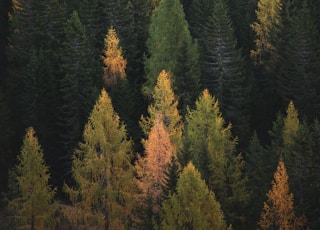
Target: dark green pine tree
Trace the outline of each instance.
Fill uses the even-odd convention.
[[[250,141],[248,149],[245,153],[246,169],[246,174],[248,177],[248,189],[251,193],[251,198],[248,207],[247,212],[250,217],[248,220],[248,226],[253,229],[258,221],[260,217],[260,211],[263,207],[263,203],[266,198],[266,193],[270,188],[270,182],[277,163],[278,157],[273,154],[261,145],[259,138],[255,131]]]
[[[201,51],[203,51],[203,43],[201,38],[202,36],[204,27],[212,13],[212,10],[214,6],[214,0],[196,0],[198,1],[193,0],[190,6],[190,9],[188,15],[188,20],[190,25],[190,29],[191,35],[195,38],[199,40],[199,44],[201,48]]]
[[[225,3],[223,0],[219,0],[215,2],[211,15],[204,28],[203,37],[203,41],[205,46],[205,50],[203,64],[203,72],[201,78],[202,82],[202,86],[208,88],[211,93],[216,96],[219,101],[221,110],[227,120],[232,122],[235,135],[240,136],[240,140],[249,136],[249,100],[250,84],[248,75],[245,70],[244,60],[241,55],[241,51],[236,47],[237,43],[234,37],[234,32],[229,18],[227,14],[227,8]]]
[[[59,112],[59,119],[58,124],[60,128],[60,144],[62,147],[62,151],[60,157],[61,162],[65,162],[70,163],[71,158],[71,154],[79,141],[80,141],[84,125],[89,113],[91,110],[95,100],[97,90],[93,87],[92,80],[92,76],[95,72],[90,65],[90,58],[91,60],[88,41],[83,27],[76,11],[74,11],[67,23],[65,29],[65,39],[61,53],[61,76],[59,82],[59,90],[61,101]],[[60,164],[63,171],[65,172],[70,170],[70,164],[66,167]]]
[[[164,69],[168,72],[175,73],[177,70],[178,57],[182,46],[187,46],[190,50],[194,45],[189,30],[188,24],[186,20],[182,5],[179,0],[162,0],[157,8],[155,9],[151,19],[151,23],[149,29],[149,36],[147,43],[148,53],[144,63],[145,67],[146,80],[142,90],[145,96],[151,96],[159,73]],[[173,82],[175,82],[175,76],[172,77]]]
[[[5,91],[0,86],[0,131],[1,129],[0,136],[0,145],[2,150],[0,152],[0,184],[2,185],[0,191],[2,192],[6,192],[8,187],[8,174],[9,168],[11,168],[15,158],[15,156],[13,153],[13,138],[14,136],[13,121],[11,118],[11,112],[8,105],[8,100],[5,94]]]
[[[200,77],[201,73],[199,59],[199,52],[197,43],[195,43],[190,47],[188,47],[187,43],[188,42],[184,41],[185,45],[182,45],[178,54],[177,65],[174,73],[173,74],[175,81],[173,82],[173,86],[174,90],[179,102],[178,104],[178,108],[182,116],[186,115],[187,106],[193,108],[195,103],[196,99],[200,93]]]
[[[309,9],[306,0],[301,8],[292,17],[290,31],[290,39],[287,46],[284,47],[283,62],[283,70],[281,75],[278,79],[278,85],[279,95],[281,95],[283,105],[287,105],[291,99],[293,100],[300,114],[310,120],[313,120],[320,112],[320,81],[318,75],[320,71],[320,48],[318,40],[319,34],[315,20],[315,18]]]

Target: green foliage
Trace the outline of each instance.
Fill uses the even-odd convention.
[[[235,134],[241,136],[244,138],[248,136],[249,128],[249,100],[248,96],[250,91],[250,84],[249,79],[245,70],[244,60],[241,55],[241,51],[237,47],[237,42],[234,36],[234,30],[227,12],[227,6],[223,0],[220,0],[215,2],[215,3],[210,16],[203,27],[202,38],[204,45],[204,50],[203,71],[201,79],[204,87],[208,88],[211,93],[216,96],[219,101],[220,108],[226,119],[228,121],[232,122]]]
[[[13,210],[14,214],[13,218],[14,218],[18,229],[56,229],[58,222],[57,218],[55,216],[57,209],[57,204],[53,201],[56,190],[51,188],[48,184],[49,176],[48,168],[45,164],[43,157],[43,152],[33,129],[34,128],[29,128],[26,133],[21,150],[21,153],[18,158],[19,163],[16,169],[19,192],[19,196],[17,197],[9,203],[9,207]]]
[[[214,192],[210,191],[206,185],[205,181],[201,180],[201,175],[190,162],[184,169],[177,183],[177,192],[171,195],[168,200],[163,202],[163,214],[161,217],[162,220],[160,229],[226,229],[226,224],[224,218],[224,216],[219,203],[216,199]]]
[[[205,90],[198,99],[194,110],[188,110],[186,121],[184,151],[189,158],[183,156],[184,162],[191,160],[199,171],[202,177],[208,185],[208,187],[214,191],[218,198],[226,215],[227,221],[234,221],[239,218],[240,210],[249,198],[249,194],[246,190],[247,179],[242,174],[244,163],[240,154],[236,157],[235,151],[237,140],[232,137],[231,132],[231,124],[225,127],[225,123],[219,109],[218,101],[209,94],[208,90]]]
[[[133,196],[136,190],[134,179],[133,170],[131,163],[132,153],[131,154],[132,142],[127,140],[125,125],[120,122],[120,118],[114,111],[110,98],[105,90],[102,90],[99,98],[96,103],[85,127],[83,136],[84,142],[80,143],[79,147],[74,153],[73,158],[72,175],[78,187],[72,188],[65,184],[64,188],[65,192],[69,195],[73,205],[71,209],[65,211],[66,216],[74,228],[79,229],[95,228],[100,229],[127,229],[130,225],[132,220],[134,205],[134,201]]]
[[[293,14],[289,20],[288,31],[290,39],[287,44],[283,49],[284,51],[282,55],[283,68],[282,73],[278,78],[278,90],[284,105],[293,100],[299,111],[302,116],[310,120],[314,119],[319,113],[320,109],[319,105],[320,95],[318,91],[320,84],[318,76],[320,69],[320,64],[319,60],[320,54],[320,48],[318,40],[319,34],[315,20],[305,0],[301,7],[302,8],[294,10]]]
[[[59,106],[59,120],[58,124],[60,128],[60,143],[63,149],[63,153],[61,157],[69,162],[70,156],[77,144],[80,140],[84,125],[88,115],[94,103],[96,91],[94,88],[92,81],[94,70],[90,64],[89,57],[89,45],[84,28],[79,19],[78,13],[75,10],[67,22],[65,29],[65,40],[62,49],[63,53],[61,58],[62,62],[60,67],[62,76],[60,77],[59,84],[59,91],[61,100]]]
[[[185,19],[183,8],[179,0],[163,0],[155,10],[152,16],[149,31],[149,37],[147,41],[148,54],[145,60],[145,68],[146,80],[142,90],[144,94],[148,96],[152,95],[156,80],[160,72],[164,69],[175,74],[177,66],[178,56],[182,46],[193,47],[193,42],[189,30],[188,24]],[[173,77],[173,82],[175,82],[174,75]]]

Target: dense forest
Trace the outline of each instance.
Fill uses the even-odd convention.
[[[0,225],[1,229],[320,229],[320,224],[320,112],[320,1],[315,0],[42,0],[0,0]]]

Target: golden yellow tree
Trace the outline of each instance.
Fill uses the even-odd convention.
[[[157,83],[155,87],[152,95],[153,103],[148,106],[148,110],[149,116],[147,117],[141,116],[140,125],[142,129],[146,136],[149,135],[150,130],[152,126],[153,126],[157,116],[161,119],[165,129],[168,134],[169,134],[171,142],[174,148],[174,151],[178,151],[181,146],[181,141],[183,125],[181,119],[178,109],[178,102],[175,97],[174,93],[171,86],[171,80],[168,73],[164,70],[162,70],[159,75],[157,79]]]
[[[139,186],[142,191],[143,198],[151,197],[152,201],[152,209],[153,213],[158,213],[160,209],[160,202],[162,195],[166,177],[170,162],[174,152],[170,139],[169,135],[166,131],[163,124],[162,120],[158,117],[155,121],[153,126],[150,131],[149,137],[145,142],[145,157],[139,159],[137,166],[139,174],[140,180]]]
[[[103,62],[104,80],[107,86],[111,87],[111,86],[115,85],[118,78],[122,78],[126,77],[126,73],[125,71],[127,62],[125,58],[123,57],[122,53],[122,49],[120,45],[119,44],[119,40],[117,36],[116,30],[112,27],[108,30],[108,32],[104,40],[105,49],[104,51],[104,55],[102,56]]]
[[[304,216],[298,217],[295,215],[294,206],[294,198],[293,194],[289,192],[288,177],[285,166],[283,161],[279,161],[277,169],[274,175],[274,179],[272,182],[272,188],[267,194],[268,199],[265,203],[262,211],[260,220],[258,223],[260,229],[272,229],[289,230],[304,229],[306,223],[306,219]]]

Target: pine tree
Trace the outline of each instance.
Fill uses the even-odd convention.
[[[250,217],[250,220],[248,220],[250,228],[256,227],[256,223],[258,222],[260,213],[259,213],[263,206],[263,202],[265,198],[265,193],[269,188],[270,182],[272,179],[272,175],[275,170],[275,168],[278,160],[278,156],[268,151],[261,143],[256,132],[254,132],[249,145],[248,149],[245,153],[246,166],[246,174],[248,177],[248,189],[251,193],[251,198],[248,207],[247,212]]]
[[[146,81],[142,90],[144,95],[148,96],[152,95],[158,74],[164,69],[165,69],[169,72],[175,73],[177,67],[178,55],[181,50],[181,47],[186,45],[190,50],[193,46],[193,42],[189,31],[188,24],[185,19],[183,8],[179,0],[164,0],[159,2],[159,6],[155,9],[151,19],[151,23],[149,29],[149,36],[147,43],[148,54],[144,62],[145,66]],[[175,82],[174,75],[172,81]]]
[[[94,72],[88,60],[90,59],[89,45],[84,28],[80,21],[77,11],[74,11],[67,23],[65,29],[65,40],[62,49],[61,75],[62,75],[59,80],[59,95],[61,99],[59,105],[58,123],[60,136],[59,143],[62,147],[62,152],[60,156],[60,162],[64,162],[63,167],[59,170],[64,170],[64,174],[70,170],[71,159],[71,155],[78,142],[80,141],[83,127],[95,100],[96,89],[93,87],[92,79]]]
[[[124,124],[120,122],[120,118],[114,111],[110,98],[105,90],[102,90],[99,98],[96,103],[85,127],[83,137],[84,141],[79,144],[79,148],[73,153],[72,174],[77,186],[74,189],[65,184],[64,189],[69,196],[73,204],[71,208],[64,211],[73,228],[82,229],[92,228],[101,229],[125,229],[131,226],[133,218],[133,210],[135,207],[134,196],[136,189],[133,167],[131,164],[132,154],[131,150],[132,144],[127,138],[126,130]]]
[[[201,80],[204,87],[208,88],[211,93],[216,96],[219,101],[220,108],[226,120],[232,122],[235,135],[239,136],[243,139],[248,136],[249,126],[249,98],[248,98],[250,87],[249,79],[245,70],[245,65],[244,60],[241,55],[241,50],[237,49],[237,42],[234,36],[234,31],[227,13],[227,6],[223,0],[220,0],[215,2],[212,12],[204,27],[204,32],[202,37],[205,49],[204,53],[203,70]]]
[[[247,202],[249,198],[249,194],[246,190],[247,179],[242,174],[244,163],[240,153],[237,157],[235,151],[237,140],[232,137],[230,124],[226,126],[223,118],[219,109],[218,101],[209,94],[208,90],[204,90],[198,99],[194,110],[188,110],[186,121],[184,149],[184,155],[182,155],[183,162],[180,163],[183,164],[191,160],[200,173],[202,177],[208,185],[209,189],[213,190],[221,204],[226,217],[227,221],[234,222],[239,218],[240,210]]]
[[[259,229],[270,229],[277,228],[286,230],[293,229],[305,229],[306,220],[303,216],[301,217],[296,217],[294,209],[294,199],[293,194],[289,192],[288,177],[284,163],[280,160],[278,165],[277,170],[274,175],[274,179],[272,182],[272,188],[267,194],[268,199],[265,203],[261,214],[261,218],[259,222]]]
[[[216,199],[214,192],[210,191],[206,185],[205,181],[201,180],[201,176],[191,162],[183,169],[183,171],[177,183],[177,192],[171,195],[168,200],[163,202],[163,213],[161,217],[162,220],[160,229],[226,229],[226,224],[224,218],[224,216],[219,203]]]
[[[152,97],[153,103],[149,105],[148,110],[149,116],[145,118],[142,114],[140,121],[140,125],[145,135],[149,134],[150,130],[158,116],[159,116],[163,123],[170,137],[171,143],[173,144],[175,152],[179,151],[181,147],[182,129],[182,124],[181,117],[178,110],[178,102],[175,97],[174,93],[171,86],[171,79],[168,74],[164,69],[158,76],[157,83],[153,91]]]
[[[319,114],[320,108],[319,100],[320,94],[319,95],[320,82],[318,78],[318,74],[320,71],[320,64],[319,60],[320,54],[320,47],[318,41],[319,34],[314,17],[312,14],[306,1],[302,1],[303,3],[300,9],[295,10],[289,21],[288,26],[289,39],[286,46],[282,46],[284,51],[282,55],[283,69],[282,74],[277,78],[279,94],[281,97],[283,104],[288,104],[290,100],[293,100],[301,115],[309,120],[314,119]]]
[[[126,59],[122,56],[122,49],[119,45],[119,40],[116,32],[115,30],[112,26],[108,31],[108,33],[105,38],[104,40],[105,48],[103,58],[102,56],[103,62],[104,78],[105,84],[109,87],[111,87],[115,85],[117,81],[117,79],[126,77],[126,73],[125,71],[127,63]]]
[[[53,201],[56,190],[51,188],[48,183],[50,176],[48,168],[45,164],[43,157],[43,152],[33,129],[34,128],[28,128],[24,139],[20,154],[18,158],[19,163],[16,169],[19,192],[19,196],[9,203],[9,207],[13,209],[14,213],[14,219],[17,225],[17,228],[30,229],[56,229],[58,222],[57,218],[55,216],[57,209],[57,204]]]

